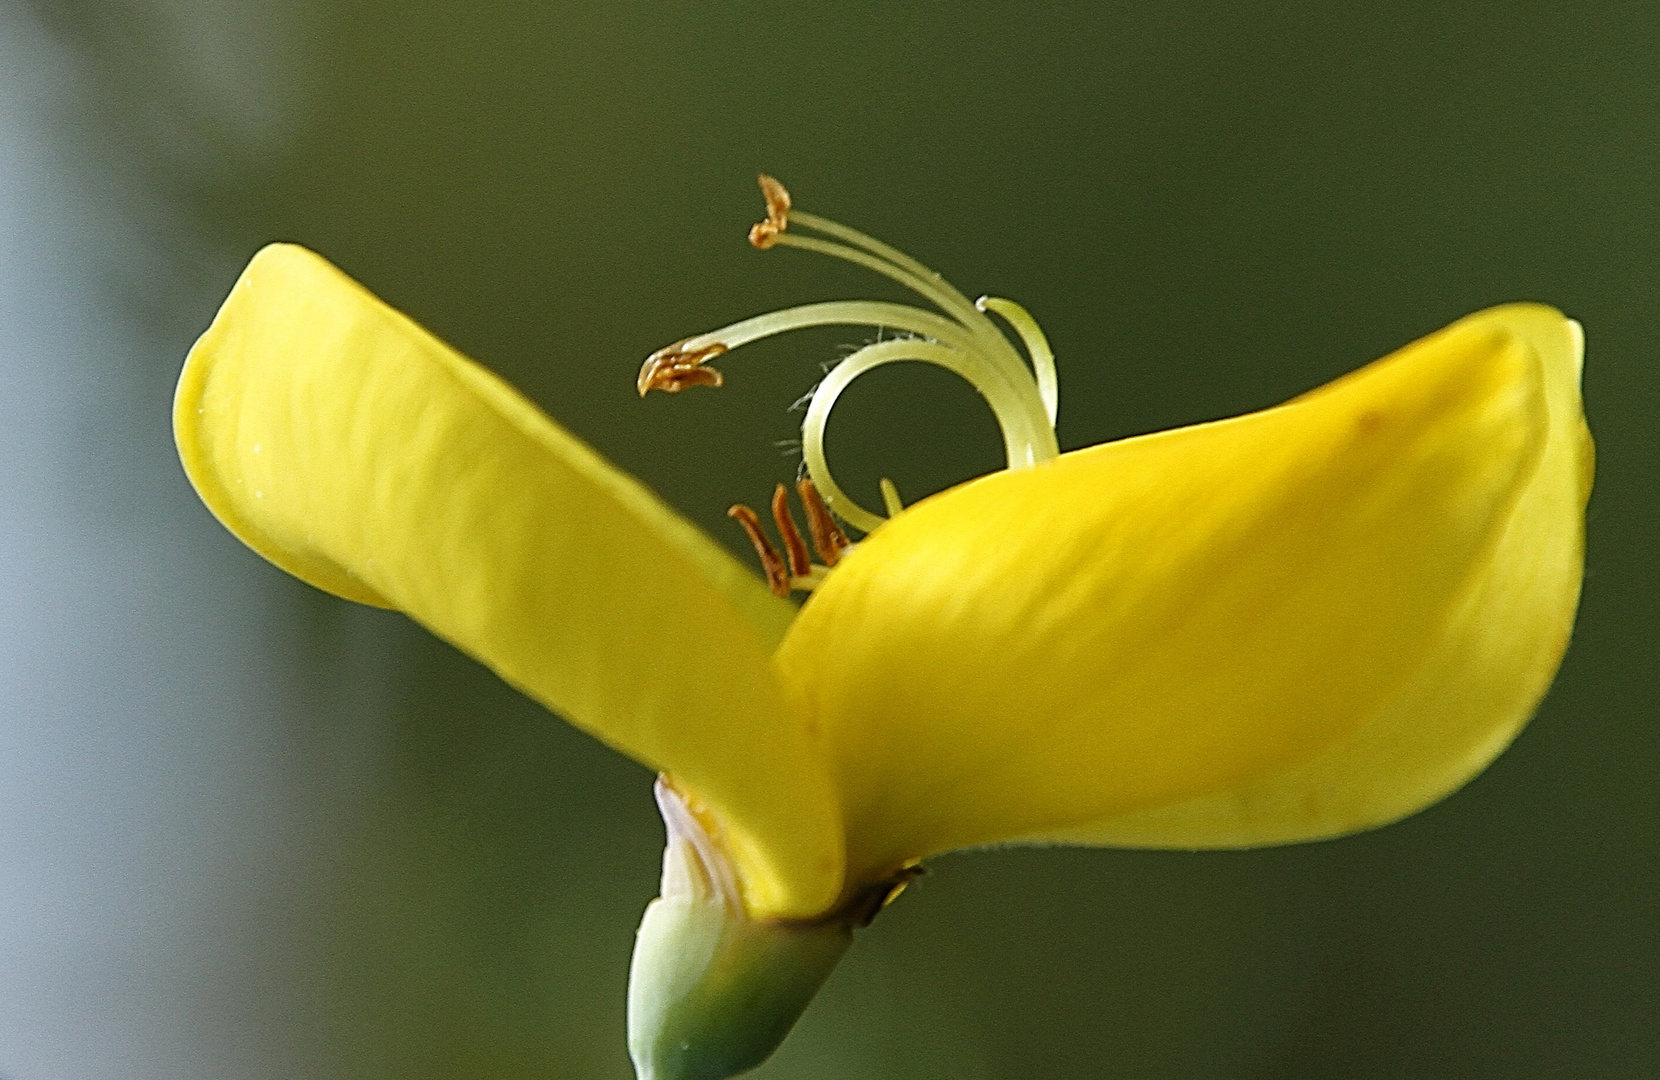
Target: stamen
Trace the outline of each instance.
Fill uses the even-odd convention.
[[[776,179],[766,174],[761,174],[758,179],[766,206],[766,220],[753,226],[748,235],[749,242],[758,249],[764,250],[773,246],[787,229],[791,200],[788,190]]]
[[[787,598],[791,590],[791,576],[782,559],[762,529],[760,521],[755,512],[745,505],[737,504],[729,508],[728,516],[736,520],[743,527],[759,557],[770,589],[774,595]]]
[[[824,454],[826,420],[837,398],[858,375],[882,365],[902,361],[933,363],[965,378],[990,405],[1002,432],[1009,469],[1027,468],[1054,459],[1059,453],[1054,430],[1059,395],[1053,353],[1035,320],[1018,303],[989,296],[972,303],[934,271],[899,250],[839,223],[793,209],[789,191],[766,174],[758,179],[766,202],[766,219],[752,228],[749,241],[762,250],[780,245],[831,255],[877,272],[909,288],[937,306],[938,312],[888,302],[840,301],[806,305],[761,315],[688,339],[652,355],[642,369],[637,385],[642,394],[655,387],[673,391],[689,385],[720,385],[720,374],[702,365],[704,361],[745,343],[790,330],[819,325],[864,325],[877,327],[879,339],[849,355],[813,390],[802,427],[802,451],[813,488],[812,497],[801,491],[814,543],[826,566],[834,565],[848,541],[837,527],[835,541],[822,525],[836,526],[831,514],[868,533],[886,519],[863,508],[835,483]],[[897,491],[886,478],[881,483],[883,505],[889,517],[903,510]],[[817,566],[808,574],[785,574],[783,586],[810,588],[821,575]],[[986,313],[1001,317],[1027,351],[1025,357]],[[778,522],[789,546],[788,509]],[[779,592],[779,580],[769,568],[769,583]],[[792,549],[790,571],[801,569]],[[771,559],[782,569],[783,561],[774,550]],[[888,329],[910,336],[883,337]],[[800,228],[820,235],[802,236]]]
[[[637,379],[637,391],[642,398],[653,389],[674,393],[691,386],[721,387],[724,377],[718,370],[705,366],[706,362],[727,352],[729,348],[727,344],[717,341],[694,347],[689,344],[695,338],[688,338],[652,353],[643,364]]]
[[[974,332],[994,331],[987,320],[977,317],[977,310],[964,295],[935,271],[895,248],[855,230],[826,218],[801,212],[795,215],[800,224],[837,239],[862,251],[852,251],[848,246],[793,235],[783,242],[790,245],[834,255],[866,266],[895,280],[935,303]]]
[[[799,591],[813,591],[827,579],[829,572],[829,567],[815,564],[811,566],[808,574],[792,577],[791,582],[791,589]]]
[[[971,332],[978,332],[982,329],[968,321],[974,310],[965,300],[957,304],[951,294],[955,291],[948,286],[942,288],[934,278],[918,275],[908,269],[847,245],[814,237],[780,233],[773,236],[766,247],[777,244],[831,256],[862,266],[891,279],[938,305],[952,315],[964,321]]]
[[[904,508],[896,486],[891,479],[884,477],[879,480],[879,485],[888,517],[897,516]]]
[[[781,483],[776,486],[771,502],[771,510],[788,554],[790,571],[792,578],[806,577],[810,574],[812,563],[807,547],[794,520],[789,506],[787,488]]]
[[[776,485],[770,507],[785,547],[785,556],[781,556],[764,532],[758,514],[741,503],[731,507],[727,513],[743,527],[759,557],[771,591],[786,598],[792,590],[812,591],[825,580],[831,568],[852,545],[836,523],[810,480],[798,481],[797,489],[807,513],[814,546],[824,564],[813,563],[789,504],[787,488],[782,484]]]
[[[956,350],[939,343],[915,340],[878,341],[856,352],[828,373],[815,392],[803,421],[803,455],[811,475],[831,508],[845,521],[866,532],[874,531],[884,519],[857,504],[837,483],[831,473],[823,447],[829,413],[845,389],[862,374],[886,364],[904,361],[920,361],[938,365],[970,381],[987,401],[999,421],[1010,468],[1028,467],[1058,456],[1053,430],[1047,426],[1034,385],[1027,376],[1028,394],[1023,397],[1000,378],[987,379],[976,355]]]
[[[797,491],[805,511],[815,550],[826,567],[837,566],[843,552],[852,546],[845,534],[835,521],[811,479],[803,478],[797,482]]]
[[[982,296],[975,303],[976,309],[993,311],[1007,321],[1020,337],[1031,359],[1040,396],[1044,403],[1049,422],[1053,426],[1058,416],[1058,378],[1053,353],[1044,334],[1035,319],[1018,303],[1002,298]]]

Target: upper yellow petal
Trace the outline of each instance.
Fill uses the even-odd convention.
[[[175,434],[186,471],[205,503],[231,531],[283,569],[345,598],[403,610],[572,722],[653,768],[664,769],[710,812],[739,871],[752,913],[816,914],[836,896],[842,880],[840,819],[827,775],[774,683],[769,655],[793,611],[710,540],[487,371],[457,354],[308,250],[275,244],[258,253],[187,360],[175,402]]]
[[[1472,317],[1300,400],[1255,415],[1094,447],[1032,470],[995,474],[918,504],[867,539],[811,598],[779,649],[779,671],[828,746],[846,817],[850,883],[948,847],[1033,838],[1203,846],[1322,836],[1397,816],[1448,790],[1494,753],[1531,711],[1559,662],[1577,597],[1585,449],[1569,323],[1550,309],[1516,305]],[[1319,791],[1338,790],[1365,773],[1366,796],[1323,803],[1272,783],[1325,760]],[[1223,811],[1175,812],[1261,790],[1262,820],[1247,827]],[[1556,547],[1543,561],[1528,545],[1542,536]]]

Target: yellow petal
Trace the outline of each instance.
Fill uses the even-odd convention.
[[[1246,786],[1102,822],[1056,840],[1144,847],[1254,846],[1331,836],[1392,822],[1446,796],[1482,770],[1516,736],[1547,689],[1566,648],[1577,608],[1583,567],[1584,511],[1591,487],[1595,451],[1583,417],[1579,386],[1584,341],[1579,327],[1548,308],[1517,306],[1501,310],[1505,320],[1535,346],[1543,360],[1550,427],[1542,463],[1511,513],[1497,547],[1462,602],[1450,610],[1430,660],[1348,740],[1295,767]]]
[[[1206,846],[1321,836],[1397,817],[1454,787],[1498,750],[1530,713],[1558,665],[1576,604],[1588,445],[1580,412],[1572,325],[1550,309],[1517,305],[1476,315],[1300,400],[1258,414],[1095,447],[1033,470],[995,474],[914,506],[862,543],[807,604],[779,650],[779,671],[827,742],[846,815],[850,883],[939,850],[1022,838]]]
[[[344,598],[403,610],[572,722],[653,768],[666,770],[714,816],[754,914],[810,914],[823,909],[840,889],[842,843],[834,793],[771,675],[770,652],[793,612],[715,544],[488,372],[466,360],[304,248],[273,244],[255,257],[186,362],[175,405],[175,432],[184,466],[203,501],[232,532],[280,567]]]

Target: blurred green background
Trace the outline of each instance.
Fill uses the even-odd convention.
[[[0,1075],[8,1080],[626,1078],[622,997],[633,928],[656,886],[661,837],[645,771],[578,735],[397,615],[354,608],[298,585],[240,547],[193,498],[171,451],[167,407],[180,360],[251,252],[273,238],[307,243],[528,395],[747,559],[724,509],[795,475],[796,400],[858,331],[790,338],[733,357],[725,391],[637,399],[632,380],[644,354],[680,337],[790,302],[894,293],[857,269],[742,242],[759,209],[755,172],[778,174],[805,208],[854,224],[913,253],[969,292],[1015,297],[1041,320],[1060,358],[1062,448],[1263,407],[1310,388],[1474,309],[1517,298],[1554,302],[1587,326],[1586,405],[1601,454],[1577,637],[1550,697],[1515,747],[1459,795],[1402,825],[1338,842],[1241,854],[1007,851],[950,856],[868,931],[762,1078],[1148,1078],[1649,1077],[1660,1075],[1660,746],[1656,737],[1660,212],[1660,6],[1638,3],[639,4],[321,0],[0,0],[0,879]],[[944,374],[887,368],[858,383],[832,428],[831,459],[870,503],[883,473],[913,498],[1001,463],[991,414]]]

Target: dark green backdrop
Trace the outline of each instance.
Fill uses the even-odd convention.
[[[646,352],[688,334],[785,303],[891,291],[862,273],[796,252],[748,249],[759,169],[785,179],[800,206],[865,228],[922,258],[967,291],[1016,297],[1042,321],[1060,357],[1062,448],[1263,407],[1309,388],[1474,309],[1518,298],[1554,302],[1587,326],[1586,406],[1600,450],[1585,596],[1574,646],[1536,722],[1490,771],[1442,806],[1375,834],[1300,848],[1225,854],[1024,851],[951,856],[870,929],[763,1078],[1631,1078],[1660,1075],[1660,744],[1656,737],[1656,419],[1660,396],[1660,7],[1646,3],[664,3],[38,0],[28,13],[74,76],[52,86],[56,154],[97,181],[90,198],[138,218],[146,256],[109,255],[112,294],[144,336],[118,363],[122,404],[87,438],[150,483],[172,531],[213,554],[190,578],[199,614],[217,593],[257,606],[265,643],[244,680],[281,706],[250,719],[286,794],[238,837],[283,830],[280,851],[212,871],[221,909],[200,922],[207,974],[168,1006],[167,1036],[201,1074],[358,1078],[627,1077],[622,1001],[633,928],[655,885],[661,838],[644,770],[592,744],[397,616],[352,609],[292,582],[236,546],[192,499],[168,451],[165,405],[180,358],[249,253],[273,238],[308,244],[526,393],[736,550],[744,547],[722,511],[794,476],[795,401],[849,335],[795,338],[731,359],[725,391],[638,400],[632,378]],[[886,370],[860,382],[837,419],[830,454],[868,501],[883,473],[913,497],[998,466],[995,426],[969,390],[940,374]],[[56,1065],[14,1080],[79,1075]]]

